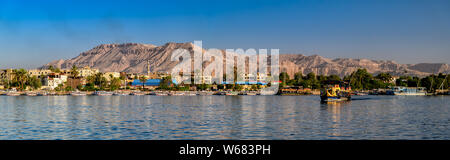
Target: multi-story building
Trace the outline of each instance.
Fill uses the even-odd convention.
[[[35,76],[39,78],[43,78],[48,75],[48,74],[53,73],[52,71],[44,69],[45,70],[36,69],[32,69],[34,70],[28,70],[28,74],[31,76]],[[44,77],[42,77],[43,75]]]
[[[106,72],[103,74],[103,78],[104,76],[107,81],[113,80],[111,79],[113,78],[120,78],[121,74],[118,72]]]
[[[52,90],[59,86],[57,85],[64,84],[67,80],[68,79],[67,75],[62,74],[58,73],[51,73],[44,77],[42,89],[45,89]]]
[[[13,80],[15,76],[14,75],[14,70],[12,69],[1,69],[0,72],[0,81],[1,79],[0,83],[2,83],[1,81],[5,80],[7,81],[11,81]]]
[[[79,70],[79,76],[84,77],[86,77],[94,75],[100,72],[99,71],[98,69],[94,69],[87,66],[85,67],[84,67],[80,69]]]
[[[93,69],[87,66],[86,66],[82,68],[79,68],[78,71],[78,76],[81,77],[85,77],[83,78],[90,76],[92,76],[100,72],[99,71],[98,69]],[[63,69],[65,70],[61,70],[61,73],[68,75],[71,75],[72,71],[71,69]]]

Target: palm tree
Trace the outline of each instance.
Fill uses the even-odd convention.
[[[142,77],[139,77],[140,82],[142,82],[142,90],[144,90],[145,84],[147,80],[148,79],[144,76],[140,76]]]
[[[71,71],[71,76],[74,78],[78,77],[79,72],[77,67],[74,65],[73,64]]]
[[[71,71],[72,81],[71,82],[71,86],[73,86],[73,81],[77,78],[79,73],[78,68],[74,65],[73,64]]]
[[[22,90],[24,90],[24,86],[27,80],[28,76],[27,74],[28,74],[26,70],[24,69],[20,69],[18,70],[14,70],[15,78],[18,83],[19,83],[21,91]]]

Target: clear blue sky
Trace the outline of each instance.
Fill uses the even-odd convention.
[[[279,48],[281,53],[299,53],[307,55],[317,54],[329,58],[365,58],[381,60],[394,60],[401,63],[431,62],[450,63],[450,1],[446,0],[325,0],[295,1],[246,1],[240,0],[206,1],[151,1],[115,0],[105,1],[83,0],[46,1],[0,0],[0,68],[33,68],[54,60],[72,58],[80,53],[100,44],[133,42],[159,45],[169,42],[191,42],[195,40],[203,40],[203,47],[224,49],[231,48]]]

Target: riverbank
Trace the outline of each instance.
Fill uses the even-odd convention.
[[[150,91],[128,90],[122,90],[120,91],[112,91],[114,92],[108,91],[62,91],[58,92],[52,91],[0,91],[0,96],[129,96],[127,95],[134,96],[150,95],[157,96],[198,96],[217,95],[236,96],[240,95],[253,96],[261,95],[261,93],[256,91],[243,91],[239,92],[233,91]],[[276,95],[285,96],[309,96],[311,95],[316,96],[320,95],[320,92],[316,91],[315,92],[301,93],[282,93]],[[363,92],[356,92],[352,95],[354,96],[377,95],[381,96],[387,94],[375,94]],[[442,92],[438,94],[426,94],[426,96],[446,95],[450,95],[448,92]]]

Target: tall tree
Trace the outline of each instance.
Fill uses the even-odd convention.
[[[392,78],[392,74],[391,76],[390,73],[381,73],[377,75],[376,78],[384,82],[385,83],[389,83],[391,82],[393,77]]]
[[[15,70],[13,71],[15,76],[15,80],[19,83],[20,89],[20,90],[24,90],[26,88],[25,84],[27,80],[28,76],[28,74],[26,70],[24,69],[18,69],[20,70]]]
[[[147,80],[148,79],[144,76],[140,76],[139,79],[139,80],[142,84],[142,90],[144,90],[145,84]]]
[[[79,74],[78,67],[74,65],[73,65],[71,69],[71,75],[73,78],[77,78]]]
[[[372,78],[372,75],[368,73],[366,69],[358,69],[357,71],[353,72],[350,76],[350,85],[355,89],[370,89],[370,82]]]

